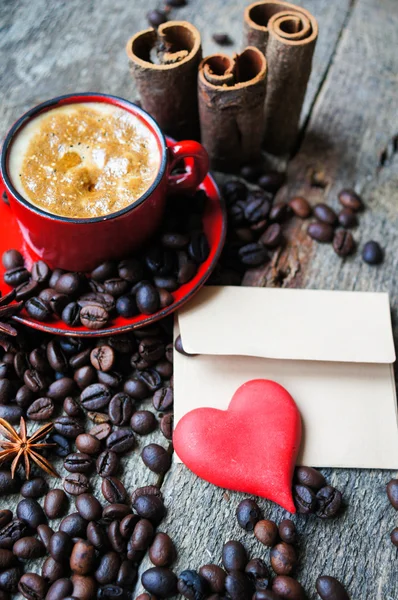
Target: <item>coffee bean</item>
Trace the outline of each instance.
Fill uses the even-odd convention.
[[[160,522],[163,518],[165,514],[165,507],[162,498],[158,496],[154,495],[141,495],[135,498],[132,497],[132,503],[133,507],[137,513],[140,517],[149,519],[152,523],[156,524]]]
[[[136,294],[136,300],[137,306],[139,310],[142,314],[152,314],[156,312],[159,308],[159,294],[155,287],[150,284],[151,283],[147,283],[140,286]]]
[[[54,411],[54,402],[49,398],[43,397],[34,401],[28,409],[26,413],[29,419],[36,421],[44,421],[50,419]]]
[[[91,273],[91,278],[96,281],[102,282],[113,277],[117,272],[117,266],[115,262],[109,260],[102,263],[95,268]]]
[[[305,485],[293,485],[293,491],[294,501],[298,512],[302,514],[310,514],[315,512],[317,508],[317,501],[316,497],[314,493],[310,488]]]
[[[295,568],[297,564],[297,556],[293,546],[284,542],[281,542],[272,548],[270,554],[271,560],[271,564],[272,568],[277,575],[290,575]]]
[[[6,406],[0,405],[0,418],[2,418],[9,422],[9,423],[14,425],[19,423],[22,416],[23,416],[23,412],[21,408],[17,406]]]
[[[73,584],[72,597],[81,600],[91,600],[95,597],[96,591],[96,583],[94,578],[89,576],[82,576],[77,574],[73,574],[71,579]]]
[[[72,356],[69,360],[69,364],[72,369],[79,369],[84,366],[88,366],[90,363],[91,348],[88,348]]]
[[[178,579],[177,588],[182,595],[189,600],[204,600],[207,596],[208,589],[206,580],[194,570],[186,570],[181,572]]]
[[[127,499],[127,492],[121,481],[115,477],[111,476],[103,478],[101,487],[102,493],[104,497],[108,502],[113,503],[124,503]]]
[[[316,496],[318,503],[318,507],[316,513],[318,517],[323,518],[330,518],[335,516],[339,511],[341,507],[342,503],[342,495],[340,491],[331,486],[327,486],[322,488],[318,491]]]
[[[7,509],[0,509],[0,530],[4,527],[9,523],[10,523],[13,517],[13,514],[11,510]]]
[[[115,357],[114,350],[110,346],[104,345],[95,348],[91,351],[90,358],[91,363],[95,369],[107,372],[112,369],[114,363]]]
[[[333,226],[327,223],[321,222],[312,222],[308,227],[307,232],[310,237],[315,240],[321,243],[327,243],[332,241],[334,234],[334,230]]]
[[[68,562],[70,554],[73,544],[71,536],[67,533],[61,530],[54,533],[50,540],[49,548],[49,552],[52,558],[56,561],[62,563]]]
[[[116,552],[108,552],[101,557],[99,564],[94,574],[95,578],[100,585],[108,584],[116,580],[119,570],[121,564],[121,560],[119,556]]]
[[[36,477],[25,482],[22,486],[20,492],[23,497],[28,498],[37,498],[41,497],[45,495],[48,489],[48,485],[46,481],[41,477]]]
[[[147,570],[142,574],[141,581],[144,588],[151,594],[160,598],[169,598],[177,593],[177,577],[169,568],[155,567]]]
[[[111,522],[108,528],[108,538],[111,546],[116,552],[121,553],[126,552],[126,548],[127,544],[126,541],[121,534],[118,520],[113,520],[115,521]],[[129,553],[127,553],[127,557],[130,558]]]
[[[5,283],[11,287],[15,288],[22,284],[30,279],[30,274],[25,267],[21,266],[9,269],[5,272],[3,277]]]
[[[94,305],[88,305],[83,307],[80,312],[80,320],[81,324],[89,329],[96,330],[103,328],[107,324],[109,319],[109,315],[107,310],[100,306],[92,304]]]
[[[130,426],[134,432],[140,435],[146,435],[150,433],[155,430],[157,426],[157,422],[155,417],[153,413],[146,410],[138,411],[131,416]]]
[[[228,572],[237,570],[243,571],[248,561],[247,555],[246,551],[244,547],[241,543],[237,541],[232,540],[225,543],[222,550],[222,562],[225,568]]]
[[[299,196],[295,196],[289,201],[289,205],[292,210],[296,216],[302,219],[306,219],[310,216],[312,211],[311,206],[308,201],[304,198]]]
[[[282,576],[278,575],[273,581],[272,586],[272,591],[279,595],[283,598],[287,598],[290,600],[306,600],[307,597],[303,588],[300,583],[291,577],[287,576]]]
[[[34,499],[30,498],[25,498],[17,504],[16,513],[17,517],[27,524],[33,529],[36,529],[38,525],[46,522],[46,518],[42,508],[38,502]]]
[[[90,472],[93,466],[93,459],[90,455],[80,452],[70,454],[65,458],[64,463],[64,468],[71,473],[86,473]]]
[[[353,237],[351,233],[344,230],[340,230],[335,233],[333,240],[333,248],[338,256],[345,257],[351,255],[355,250],[356,245]]]
[[[249,499],[245,499],[240,502],[237,508],[236,513],[237,519],[240,526],[247,531],[253,531],[256,524],[261,518],[261,512],[259,507],[257,503],[253,500]]]
[[[118,388],[122,381],[122,377],[120,373],[114,372],[109,372],[97,371],[98,382],[110,388]]]
[[[49,548],[50,540],[54,532],[53,532],[52,528],[45,524],[42,524],[38,526],[37,531],[38,538],[43,544],[48,552]]]
[[[71,595],[73,588],[73,584],[69,578],[62,578],[53,583],[50,587],[48,591],[46,596],[46,600],[58,600],[63,599]]]
[[[35,393],[38,393],[44,390],[47,386],[48,382],[46,376],[39,372],[33,369],[30,369],[24,372],[24,382],[31,391]]]
[[[97,383],[89,386],[83,390],[80,397],[80,401],[86,410],[98,410],[105,407],[109,404],[111,397],[111,393],[108,387],[101,383]]]
[[[238,571],[231,571],[227,576],[225,580],[225,587],[228,597],[232,600],[250,600],[252,593],[252,587],[248,579],[244,574]]]
[[[136,524],[134,530],[130,539],[129,544],[134,550],[145,551],[149,548],[154,536],[154,528],[152,524],[149,520],[145,519],[140,519]],[[165,565],[156,565],[159,566],[167,566]]]
[[[24,265],[24,259],[21,253],[17,250],[13,249],[10,249],[5,251],[2,255],[2,262],[4,269],[8,270],[19,267]]]
[[[5,570],[0,573],[0,590],[11,593],[16,591],[21,574],[19,567],[12,567]]]
[[[349,208],[355,212],[363,210],[364,206],[362,200],[358,194],[354,190],[350,189],[344,189],[339,192],[338,197],[339,201],[345,208]]]
[[[28,560],[41,557],[45,554],[45,548],[41,541],[33,537],[27,536],[29,537],[24,537],[15,542],[13,548],[13,552],[16,557],[24,560]],[[4,549],[3,552],[7,552]]]
[[[48,304],[41,299],[37,297],[30,297],[25,303],[25,308],[28,314],[34,319],[38,321],[45,321],[49,319],[51,312]]]
[[[226,201],[227,205],[231,205],[235,203],[240,200],[244,201],[247,197],[248,189],[244,183],[238,180],[229,180],[224,184],[223,189],[223,195]]]
[[[99,424],[90,429],[89,433],[95,437],[100,440],[105,440],[110,434],[112,429],[109,423],[104,422],[104,423]]]
[[[398,547],[398,527],[396,527],[391,533],[390,537],[391,541],[395,547]]]
[[[113,503],[108,505],[103,509],[102,516],[103,520],[108,523],[114,521],[114,520],[121,521],[128,515],[132,512],[129,506],[123,503]],[[138,519],[137,515],[134,516]],[[123,535],[121,531],[119,532]]]
[[[160,429],[162,433],[166,439],[170,440],[172,439],[173,429],[173,413],[168,413],[161,418],[160,425]]]
[[[52,383],[49,387],[47,391],[46,396],[57,402],[58,401],[63,401],[66,397],[74,394],[76,390],[76,385],[73,379],[67,377],[63,377]]]
[[[256,223],[262,220],[267,218],[270,212],[271,208],[271,201],[263,191],[257,190],[249,193],[245,206],[244,211],[245,218],[250,224]]]
[[[15,400],[18,406],[22,408],[27,408],[25,407],[31,406],[30,405],[34,399],[34,394],[26,385],[22,385],[19,389],[16,395]],[[1,385],[0,387],[0,398],[2,394],[1,389]]]
[[[391,479],[386,486],[387,496],[392,506],[398,511],[398,479]]]
[[[73,573],[80,575],[86,575],[94,570],[96,554],[95,556],[95,547],[86,540],[81,540],[74,544],[71,555],[70,560],[70,567]]]
[[[0,470],[0,496],[8,494],[13,493],[19,490],[19,484],[18,486],[19,480],[16,478],[12,478],[10,471]]]
[[[134,399],[138,400],[142,400],[148,397],[149,393],[148,388],[144,381],[136,379],[127,379],[124,384],[124,392]]]
[[[77,302],[71,302],[66,305],[62,311],[61,317],[63,321],[71,327],[75,327],[81,324],[80,318],[81,308]]]
[[[97,425],[106,423],[106,424],[110,423],[110,419],[108,414],[106,413],[94,411],[88,411],[86,414],[87,418]],[[91,432],[90,435],[92,435]]]
[[[15,518],[6,525],[0,530],[0,548],[11,549],[16,541],[28,534],[28,524],[20,519]]]
[[[125,280],[121,278],[116,277],[104,281],[104,287],[106,292],[114,297],[118,297],[124,295],[128,291],[129,287],[129,283]]]
[[[121,520],[120,525],[120,532],[125,539],[130,539],[135,527],[135,526],[140,519],[140,517],[130,512]]]
[[[283,238],[281,225],[277,223],[272,223],[266,230],[262,235],[260,239],[261,243],[265,245],[266,247],[271,248],[275,248],[281,245]]]
[[[88,491],[90,486],[88,478],[84,474],[78,473],[72,473],[64,478],[63,483],[64,488],[67,493],[77,496]]]
[[[256,590],[255,594],[253,596],[253,600],[281,600],[281,596],[280,595],[275,593],[270,590],[266,589],[259,589],[261,590]]]
[[[378,265],[383,261],[384,253],[378,242],[374,241],[369,241],[363,246],[362,253],[362,257],[364,261],[368,264],[373,265]]]
[[[81,391],[88,387],[96,383],[97,379],[97,373],[94,368],[90,365],[86,365],[76,370],[74,374],[74,380]]]
[[[106,450],[101,453],[97,459],[96,464],[96,468],[97,474],[102,477],[106,477],[114,475],[117,473],[119,466],[119,459],[117,453],[109,450]]]
[[[76,446],[79,451],[83,453],[91,455],[99,453],[101,448],[101,442],[96,438],[88,433],[83,433],[78,435],[75,441]]]
[[[338,580],[333,577],[327,576],[320,576],[316,581],[316,589],[322,600],[349,600],[348,594],[342,584]]]
[[[87,526],[87,532],[86,530],[88,540],[93,546],[99,550],[103,551],[109,546],[108,538],[105,531],[104,527],[100,524],[92,521]]]
[[[71,537],[84,537],[86,533],[87,525],[87,521],[81,517],[80,513],[72,513],[63,519],[60,524],[59,530],[65,532]]]
[[[262,174],[259,178],[257,182],[260,187],[265,190],[272,193],[276,193],[281,186],[282,186],[285,181],[286,177],[285,173],[274,171],[270,171]]]
[[[279,535],[281,539],[285,542],[289,544],[293,544],[297,542],[297,533],[295,524],[290,519],[286,519],[280,522],[279,529]]]
[[[117,453],[124,453],[132,449],[135,445],[135,438],[134,434],[130,428],[119,428],[111,433],[107,438],[106,443],[108,449],[113,451]]]
[[[76,418],[82,417],[84,413],[83,412],[81,407],[77,401],[77,400],[72,397],[66,397],[63,403],[63,409],[66,414],[71,417],[78,417]]]
[[[135,299],[132,295],[123,295],[118,298],[116,304],[116,310],[117,314],[125,318],[130,318],[134,316],[138,313],[137,305]]]
[[[68,501],[67,497],[65,493],[62,489],[51,489],[47,494],[44,501],[44,511],[49,519],[54,519],[62,516],[67,508]]]
[[[0,549],[0,570],[3,570],[8,568],[14,564],[15,562],[15,557],[12,551],[7,549]],[[20,538],[23,539],[27,539],[25,538]]]
[[[337,221],[337,216],[333,209],[325,204],[321,203],[315,205],[313,209],[314,216],[320,221],[328,224],[334,226]]]
[[[170,537],[165,533],[158,532],[155,536],[151,545],[149,549],[149,557],[151,561],[155,566],[160,567],[166,567],[170,566],[176,557],[176,550],[174,545]]]
[[[157,444],[149,444],[143,448],[141,453],[141,457],[145,465],[152,471],[158,474],[163,474],[167,472],[171,465],[171,455],[161,446]]]
[[[264,545],[270,547],[274,545],[276,541],[278,533],[278,529],[276,523],[270,520],[261,520],[256,523],[254,530],[254,534],[257,539]]]
[[[172,388],[168,387],[163,387],[156,391],[153,397],[153,404],[155,409],[162,412],[167,410],[172,407],[174,398],[173,397],[173,392]]]
[[[241,247],[238,252],[240,260],[244,265],[251,266],[258,266],[265,263],[269,259],[266,249],[261,244],[257,243],[252,243]]]
[[[0,404],[7,404],[11,401],[13,394],[13,386],[11,381],[7,379],[3,379],[1,380],[0,381]]]
[[[121,586],[123,588],[131,588],[135,583],[137,579],[137,569],[130,560],[124,560],[121,565],[118,572],[116,580],[117,585]]]
[[[58,433],[67,438],[76,439],[78,435],[84,432],[84,426],[83,422],[79,419],[67,416],[62,416],[54,419],[54,428]]]
[[[15,298],[18,301],[24,301],[34,296],[37,296],[39,289],[39,284],[35,281],[29,280],[23,283],[22,283],[15,288],[16,293]]]
[[[356,215],[352,210],[348,208],[343,208],[338,215],[338,220],[340,225],[345,228],[348,229],[355,227],[358,225],[358,220]]]
[[[259,558],[254,558],[248,562],[245,568],[245,573],[254,586],[255,586],[256,590],[265,589],[269,588],[270,578],[270,574],[268,568],[263,560]]]
[[[44,600],[46,594],[47,588],[47,584],[43,577],[35,573],[25,573],[21,578],[18,584],[18,590],[23,596],[29,600]]]
[[[99,501],[92,494],[86,493],[78,495],[75,502],[77,510],[82,517],[88,521],[97,521],[101,519],[102,513],[102,507]]]
[[[59,579],[65,577],[66,569],[65,565],[61,563],[56,561],[50,556],[44,561],[42,566],[41,573],[44,578],[50,585]]]
[[[323,475],[317,470],[313,468],[309,467],[298,467],[295,469],[294,478],[295,482],[302,485],[307,486],[315,490],[318,490],[323,487],[327,485],[326,481]]]
[[[109,404],[108,411],[111,422],[115,425],[119,426],[126,425],[130,420],[132,416],[134,408],[133,403],[130,397],[126,393],[120,392],[111,399]]]
[[[225,571],[217,565],[213,564],[203,565],[199,570],[199,574],[206,580],[208,588],[213,594],[222,594],[224,591],[226,575]]]

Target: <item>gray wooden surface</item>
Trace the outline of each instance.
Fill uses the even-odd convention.
[[[313,202],[324,200],[337,207],[336,193],[344,186],[351,186],[362,194],[368,209],[362,216],[355,237],[360,245],[368,239],[378,239],[386,248],[386,259],[382,267],[372,268],[362,262],[359,254],[344,261],[337,259],[331,247],[310,243],[304,233],[305,225],[293,224],[288,248],[276,256],[269,267],[248,272],[244,282],[253,285],[276,285],[332,289],[377,290],[390,292],[394,319],[397,324],[398,200],[398,157],[390,150],[389,141],[398,131],[398,5],[396,0],[305,0],[301,3],[319,19],[320,35],[315,55],[313,71],[304,107],[299,151],[289,165],[289,179],[286,187],[279,192],[282,199],[296,193],[304,194]],[[0,4],[0,95],[1,101],[0,130],[4,131],[23,111],[39,102],[59,94],[80,91],[100,91],[135,98],[124,49],[127,38],[146,25],[144,16],[150,4],[143,0],[3,0]],[[346,505],[343,515],[334,521],[325,523],[311,518],[295,517],[300,533],[300,565],[298,576],[311,598],[317,598],[313,584],[319,574],[335,575],[347,585],[353,600],[394,600],[398,599],[397,552],[389,541],[389,533],[398,523],[397,516],[386,500],[385,485],[393,473],[378,471],[335,470],[327,473],[329,480],[343,491]],[[175,571],[220,561],[222,544],[231,537],[242,540],[253,555],[267,557],[267,551],[236,525],[235,508],[243,495],[218,489],[198,479],[180,466],[174,466],[164,480],[163,488],[169,513],[161,528],[173,536],[179,552]],[[189,0],[188,6],[173,13],[176,18],[189,19],[202,31],[205,54],[218,50],[211,40],[212,33],[228,31],[235,43],[231,50],[240,49],[242,12],[246,2],[242,0]],[[135,451],[126,465],[124,480],[130,489],[154,480],[153,475],[146,470]],[[285,516],[283,509],[262,500],[267,517],[279,519]],[[150,438],[164,444],[164,439],[157,431]],[[387,160],[380,165],[380,155],[386,147]],[[323,187],[313,186],[314,178],[323,181]]]

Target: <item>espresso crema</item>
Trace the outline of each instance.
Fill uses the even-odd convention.
[[[16,135],[9,152],[8,171],[12,183],[18,192],[32,204],[52,214],[72,218],[93,218],[108,215],[123,209],[137,201],[153,183],[160,166],[160,153],[155,136],[140,119],[126,110],[106,103],[90,102],[65,105],[48,111],[32,119]]]

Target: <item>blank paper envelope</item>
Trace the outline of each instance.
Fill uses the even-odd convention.
[[[298,464],[319,467],[398,468],[398,426],[396,393],[392,366],[395,359],[388,294],[375,293],[229,287],[205,287],[176,316],[176,333],[180,332],[185,350],[199,356],[187,357],[174,352],[174,384],[175,424],[187,412],[200,406],[226,409],[233,394],[246,380],[261,378],[277,381],[289,391],[297,403],[303,421],[303,438]]]

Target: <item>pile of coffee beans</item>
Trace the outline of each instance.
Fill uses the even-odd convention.
[[[152,244],[138,256],[127,258],[118,262],[109,260],[99,265],[88,275],[77,272],[67,272],[57,268],[52,270],[41,260],[33,264],[31,272],[25,267],[22,255],[15,249],[7,250],[1,258],[5,269],[4,282],[16,290],[16,299],[25,302],[25,309],[29,316],[38,321],[49,321],[55,317],[62,320],[71,327],[83,326],[95,330],[103,328],[109,324],[114,316],[130,318],[139,314],[150,315],[172,304],[174,300],[173,293],[181,286],[189,282],[197,273],[199,267],[209,256],[209,245],[202,226],[202,217],[206,202],[206,193],[200,189],[191,197],[169,198],[161,229]]]
[[[323,475],[316,469],[309,467],[299,467],[295,470],[293,490],[294,501],[298,512],[302,514],[313,514],[322,519],[335,517],[339,512],[342,506],[342,496],[341,492],[332,486],[328,485]]]
[[[291,218],[308,219],[313,215],[316,219],[308,225],[308,236],[321,243],[333,243],[333,247],[337,255],[343,258],[353,253],[357,247],[350,229],[358,225],[358,214],[364,207],[361,197],[352,190],[343,190],[338,194],[342,209],[338,214],[329,206],[322,203],[311,206],[307,199],[299,196],[293,197],[287,202],[275,202],[276,193],[285,182],[285,173],[273,171],[266,172],[254,166],[246,166],[241,171],[241,179],[230,179],[223,185],[223,195],[227,204],[228,218],[228,229],[227,242],[218,267],[212,277],[211,282],[215,284],[239,285],[247,268],[262,266],[270,260],[271,253],[286,243],[286,224]],[[369,264],[379,264],[383,258],[383,252],[378,243],[371,241],[363,246],[363,260]]]
[[[394,509],[398,512],[398,479],[392,479],[387,485],[387,495],[390,502]],[[395,527],[391,533],[390,537],[392,544],[398,548],[398,527]]]

